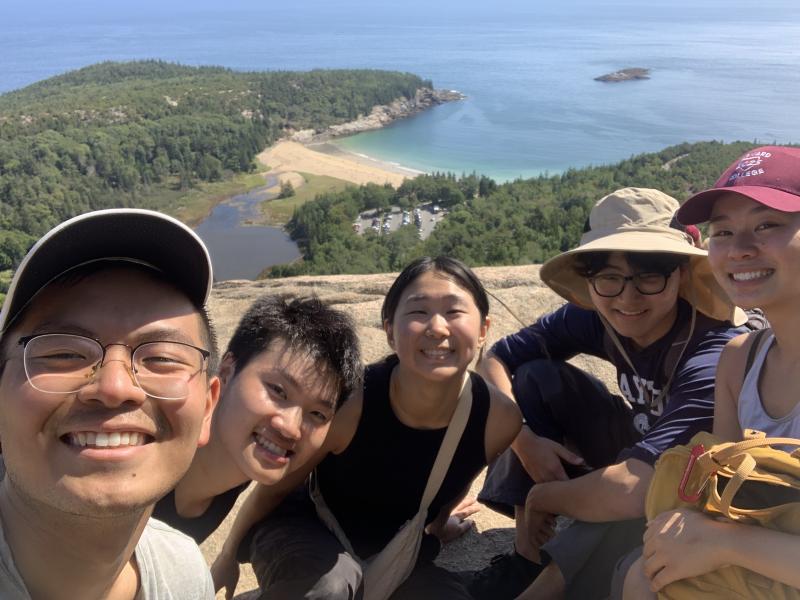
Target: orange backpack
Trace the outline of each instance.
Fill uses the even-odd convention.
[[[766,438],[763,433],[750,430],[745,432],[745,440],[738,442],[721,442],[710,433],[699,432],[688,445],[674,447],[664,452],[657,462],[646,500],[645,511],[649,520],[665,511],[685,507],[694,507],[704,512],[736,521],[800,535],[800,440],[789,438]],[[659,600],[715,600],[739,598],[753,600],[800,600],[800,590],[791,587],[738,566],[728,566],[703,575],[676,581],[664,587],[658,594]],[[774,446],[788,447],[788,451]]]

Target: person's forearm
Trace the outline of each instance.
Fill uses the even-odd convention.
[[[600,469],[583,476],[565,481],[555,481],[534,485],[529,497],[528,508],[542,512],[561,515],[589,522],[603,522],[632,519],[644,516],[644,500],[652,473],[652,467],[635,459],[630,459],[621,463]]]
[[[524,464],[525,455],[528,451],[528,448],[535,440],[538,436],[526,425],[524,423],[519,433],[512,442],[510,446],[513,451],[522,459]]]
[[[516,403],[513,393],[512,382],[511,376],[505,364],[490,352],[479,362],[476,368],[477,372],[488,382],[495,386],[499,391],[509,397]],[[512,442],[510,446],[515,453],[520,457],[525,465],[525,455],[535,435],[530,428],[523,424],[519,433]]]
[[[477,372],[488,382],[495,386],[498,390],[516,402],[513,393],[511,375],[504,363],[495,356],[489,351],[485,357],[479,362],[476,368]],[[524,451],[525,445],[524,446],[525,439],[520,440],[520,438],[529,438],[536,435],[529,428],[523,425],[522,429],[511,444],[511,448],[519,455]]]
[[[466,496],[469,489],[465,489],[463,493],[446,505],[442,507],[437,515],[431,523],[426,528],[428,533],[441,539],[441,534],[453,510]]]
[[[722,537],[725,541],[719,549],[728,564],[734,564],[796,588],[800,588],[800,571],[797,567],[798,556],[800,556],[800,536],[756,526],[725,522],[726,534]]]

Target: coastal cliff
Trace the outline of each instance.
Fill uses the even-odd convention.
[[[295,132],[289,140],[301,143],[323,142],[332,138],[353,135],[362,132],[381,128],[397,120],[412,116],[433,107],[449,102],[462,100],[466,97],[458,91],[426,88],[418,88],[413,98],[400,97],[388,104],[374,106],[368,115],[361,115],[354,120],[346,123],[330,126],[323,130],[307,129]]]

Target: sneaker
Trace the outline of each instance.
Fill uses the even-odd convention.
[[[524,591],[536,578],[546,565],[532,562],[514,551],[509,553],[497,555],[492,558],[489,565],[481,570],[472,572],[467,578],[467,588],[472,597],[476,600],[512,600]]]

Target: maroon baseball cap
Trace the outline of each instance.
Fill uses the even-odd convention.
[[[728,192],[741,194],[773,209],[784,212],[800,212],[800,148],[777,146],[762,146],[749,151],[732,163],[716,182],[714,187],[696,194],[687,200],[677,212],[677,219],[684,225],[701,223],[709,220],[714,203],[721,194]]]

